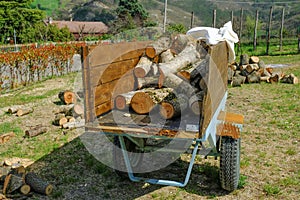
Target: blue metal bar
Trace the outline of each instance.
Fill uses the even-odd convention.
[[[192,156],[186,175],[184,182],[175,181],[169,180],[155,179],[151,179],[140,177],[138,177],[134,176],[133,172],[127,152],[123,136],[119,136],[119,138],[123,155],[124,157],[125,163],[127,170],[129,178],[131,181],[138,182],[143,181],[147,183],[154,184],[164,185],[180,187],[185,187],[187,184],[189,180],[191,174],[195,159],[198,149],[200,142],[200,140],[196,140],[196,142],[193,151]]]

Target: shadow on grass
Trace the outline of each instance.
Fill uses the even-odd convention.
[[[159,185],[151,185],[140,182],[136,183],[132,182],[128,179],[121,178],[111,169],[97,160],[87,151],[79,138],[77,138],[72,141],[57,149],[45,156],[28,167],[28,171],[33,171],[39,174],[45,180],[54,185],[54,189],[51,195],[47,198],[41,195],[35,194],[34,199],[94,199],[152,199],[157,197],[170,198],[170,194],[168,190],[177,190],[176,194],[173,193],[171,197],[173,199],[182,192],[186,196],[189,194],[208,197],[214,197],[226,195],[229,193],[221,189],[218,178],[218,167],[207,163],[195,164],[187,187],[181,188],[168,187]],[[169,179],[180,181],[184,180],[189,163],[179,159],[167,167],[161,170],[141,175],[145,177]]]

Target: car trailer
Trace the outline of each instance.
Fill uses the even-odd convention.
[[[126,111],[122,111],[114,109],[114,100],[115,94],[125,93],[132,90],[132,85],[135,81],[132,71],[142,55],[144,55],[146,47],[153,41],[138,41],[134,42],[125,42],[105,45],[87,46],[82,48],[82,56],[83,68],[82,73],[84,92],[85,116],[85,131],[114,136],[114,145],[122,150],[114,150],[115,165],[122,165],[122,170],[116,169],[117,174],[124,174],[124,170],[131,181],[137,182],[142,181],[147,183],[182,187],[186,186],[189,180],[195,160],[196,156],[201,149],[207,150],[206,156],[220,157],[220,182],[223,189],[230,191],[237,189],[240,175],[240,147],[241,149],[240,135],[244,119],[242,115],[227,112],[225,108],[228,94],[227,88],[228,50],[226,42],[221,42],[215,45],[210,45],[207,51],[209,55],[208,65],[207,91],[204,96],[203,105],[200,112],[201,114],[197,117],[187,115],[185,119],[182,115],[180,121],[172,120],[167,120],[162,123],[159,121],[155,121],[156,116],[145,122],[147,116],[130,113],[130,108]],[[152,139],[155,141],[189,141],[192,156],[187,170],[185,178],[182,182],[178,181],[139,177],[134,169],[143,162],[143,154],[138,152],[145,152],[150,149],[155,149],[155,146],[146,144],[148,139]],[[203,143],[208,143],[209,148],[204,147]],[[137,153],[137,156],[131,156],[132,152]]]

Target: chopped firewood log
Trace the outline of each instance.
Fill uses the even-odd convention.
[[[164,77],[167,76],[169,75],[167,74],[172,74],[177,73],[177,71],[197,62],[200,58],[200,55],[198,51],[197,53],[196,47],[193,45],[189,45],[177,56],[171,61],[167,63],[160,63],[159,66],[160,75],[159,86],[162,86],[164,82]]]
[[[145,89],[138,91],[134,94],[132,98],[130,103],[131,107],[136,113],[141,114],[146,114],[150,112],[154,107],[156,105],[160,103],[165,97],[169,95],[169,93],[173,92],[173,89],[169,88],[153,89],[155,88],[145,88]]]
[[[271,76],[273,72],[273,68],[269,67],[266,67],[267,72],[268,72]]]
[[[258,72],[254,71],[254,72],[248,75],[246,81],[247,79],[247,83],[260,83],[260,74]]]
[[[193,37],[189,35],[183,34],[177,34],[173,40],[170,48],[171,52],[176,55],[180,54],[189,44],[197,44],[197,40]]]
[[[249,63],[251,64],[255,64],[259,63],[260,60],[259,57],[255,56],[250,56]]]
[[[161,37],[156,41],[146,47],[145,53],[147,57],[151,58],[155,58],[155,57],[168,49],[169,49],[170,45],[170,41],[171,42],[169,37]]]
[[[266,68],[266,66],[263,60],[259,60],[258,65],[260,68]]]
[[[151,69],[151,65],[153,64],[151,60],[148,57],[144,56],[145,57],[141,57],[137,65],[135,66],[134,71],[134,75],[138,78],[142,78],[146,76],[149,72]]]
[[[75,122],[76,121],[75,117],[71,116],[66,116],[66,117],[69,123],[70,122]]]
[[[234,71],[236,71],[238,69],[238,65],[234,63],[235,64],[230,64],[229,67]]]
[[[240,57],[240,65],[248,65],[249,63],[249,56],[246,54],[242,54]]]
[[[196,115],[200,115],[201,113],[203,103],[204,93],[205,92],[201,91],[192,96],[189,100],[189,107],[192,112]]]
[[[71,109],[73,109],[71,108],[75,105],[72,104],[68,104],[70,105],[62,105],[55,109],[53,111],[54,114],[62,113],[65,114]]]
[[[136,82],[137,86],[137,90],[138,88],[139,90],[147,87],[158,87],[159,77],[160,76],[150,76],[148,77],[149,76],[142,78],[137,78]]]
[[[262,81],[269,83],[270,81],[270,77],[272,76],[263,76],[259,79]]]
[[[7,112],[10,114],[14,114],[15,113],[20,109],[23,107],[21,105],[17,105],[9,108],[8,108]]]
[[[10,174],[6,176],[3,187],[3,194],[9,194],[19,189],[24,183],[24,181],[22,177],[17,176],[13,174]]]
[[[70,104],[76,103],[76,97],[75,93],[69,90],[67,90],[59,92],[58,96],[61,101],[62,102],[67,105]]]
[[[259,68],[260,67],[256,64],[248,64],[246,68],[245,69],[248,73],[252,73],[253,71],[257,71]]]
[[[267,68],[259,68],[258,72],[259,72],[261,76],[264,76],[269,77],[272,75],[265,69]]]
[[[54,121],[53,120],[53,125],[60,126],[61,126],[66,123],[68,122],[68,120],[65,115],[66,114],[60,113],[56,115]]]
[[[79,128],[84,127],[85,123],[85,120],[83,119],[79,120],[77,120],[73,122],[68,122],[62,125],[63,130],[64,129],[68,129]]]
[[[240,65],[239,68],[240,71],[244,71],[246,69],[247,65]]]
[[[32,113],[34,111],[33,108],[25,108],[23,109],[18,109],[17,113],[16,114],[18,117],[26,115]]]
[[[114,101],[115,103],[115,108],[119,110],[125,110],[125,109],[130,107],[130,103],[132,98],[137,91],[132,91],[124,94],[120,94],[116,96]]]
[[[231,86],[234,87],[238,87],[245,83],[246,79],[246,77],[245,76],[237,75],[235,76],[234,76],[231,82]]]
[[[160,59],[161,59],[160,62],[162,63],[166,63],[170,61],[174,58],[174,56],[170,49],[167,50],[162,53],[161,52]]]
[[[79,104],[74,104],[74,105],[66,114],[66,116],[72,116],[76,117],[80,116],[82,117],[84,113],[84,111],[83,107]]]
[[[190,82],[193,82],[194,80],[199,78],[199,80],[204,76],[207,74],[207,60],[202,59],[198,61],[197,62],[187,66],[178,70],[177,75],[186,79]]]
[[[164,84],[163,86],[168,88],[172,88],[179,94],[181,93],[186,95],[187,97],[191,97],[198,89],[194,87],[190,84],[184,80],[174,74],[168,74],[164,79]]]
[[[291,75],[284,75],[281,80],[280,82],[283,83],[294,84],[298,84],[299,82],[298,78],[293,74],[289,74]]]
[[[228,76],[228,82],[229,84],[232,80],[234,75],[234,70],[230,67],[228,67],[227,78]]]
[[[53,187],[52,185],[43,180],[39,177],[33,172],[28,172],[25,177],[25,182],[30,186],[32,190],[38,193],[48,195],[52,193]]]
[[[28,137],[34,137],[47,132],[48,131],[47,127],[42,126],[39,126],[35,127],[25,131],[25,136]]]
[[[27,195],[25,194],[29,194],[31,190],[31,187],[29,185],[25,184],[24,184],[19,188],[21,189],[19,189],[21,193]]]
[[[171,119],[180,116],[182,112],[186,109],[188,105],[188,101],[187,97],[183,94],[180,94],[176,95],[173,93],[171,93],[167,96],[166,96],[160,104],[160,115],[165,119]]]
[[[15,163],[17,164],[13,164],[11,167],[11,171],[9,171],[13,174],[24,174],[26,171],[25,167],[21,164],[19,163]]]
[[[9,132],[11,133],[7,133],[0,135],[0,144],[3,144],[7,142],[12,138],[16,136],[14,132]]]
[[[269,79],[269,80],[271,84],[278,83],[279,82],[279,78],[280,78],[278,74],[274,74],[276,75],[272,75]]]

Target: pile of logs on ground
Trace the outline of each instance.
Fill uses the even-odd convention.
[[[53,112],[55,115],[53,122],[53,125],[59,126],[65,129],[69,129],[76,128],[84,126],[85,121],[84,120],[84,111],[83,106],[78,103],[77,102],[77,96],[75,92],[68,90],[63,91],[59,92],[58,97],[63,104],[64,105],[60,105],[57,109],[53,110]]]
[[[146,47],[145,53],[140,59],[133,71],[137,90],[114,96],[114,109],[123,110],[130,108],[137,114],[147,114],[156,106],[158,106],[160,115],[165,119],[170,119],[179,116],[184,110],[189,109],[195,114],[199,115],[203,100],[203,97],[206,90],[206,85],[208,73],[208,61],[207,46],[204,42],[197,40],[190,36],[182,34],[179,34],[173,39],[166,37],[159,38],[159,39]]]
[[[271,67],[267,67],[265,64],[259,57],[255,56],[250,56],[250,57],[246,54],[244,54],[240,56],[240,63],[234,63],[229,65],[228,70],[228,77],[229,85],[230,83],[233,87],[240,86],[245,83],[259,83],[261,82],[276,83],[280,82],[281,83],[298,84],[299,80],[298,79],[294,74],[290,74],[286,75],[281,71],[276,71],[272,68]]]
[[[34,195],[34,193],[37,193],[45,195],[50,195],[54,187],[46,181],[40,178],[36,173],[32,172],[27,172],[25,167],[18,163],[12,164],[3,163],[0,167],[0,199],[25,199]]]

